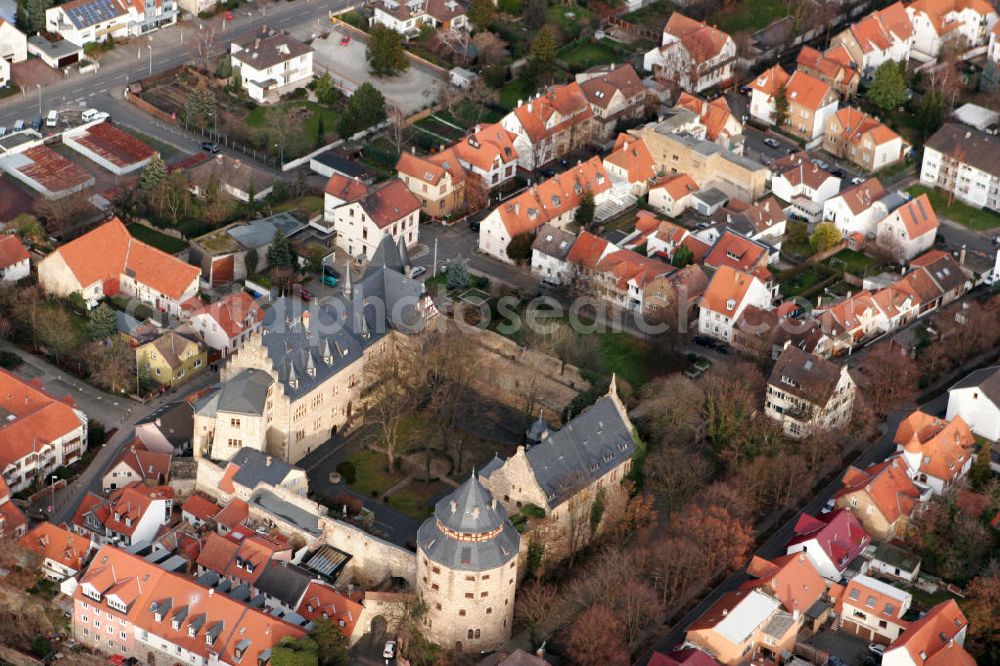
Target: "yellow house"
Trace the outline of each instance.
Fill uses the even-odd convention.
[[[205,369],[207,362],[207,350],[200,341],[189,339],[172,330],[168,330],[155,339],[136,348],[136,362],[140,372],[146,371],[153,381],[164,386],[176,386]]]

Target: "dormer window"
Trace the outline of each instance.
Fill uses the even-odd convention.
[[[193,625],[189,625],[188,630],[188,636],[191,637],[195,637],[197,632],[197,628]]]

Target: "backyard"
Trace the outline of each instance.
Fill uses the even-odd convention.
[[[127,228],[132,236],[143,242],[169,254],[176,254],[187,248],[187,243],[180,239],[164,234],[139,223],[129,224]]]
[[[862,253],[849,249],[844,249],[827,259],[824,264],[834,269],[850,273],[859,276],[864,276],[867,268],[871,265],[873,260]]]
[[[730,34],[741,32],[748,32],[753,33],[766,27],[776,20],[788,15],[788,3],[783,0],[743,0],[716,13],[709,22],[715,25],[721,30]]]
[[[580,41],[569,45],[558,52],[558,59],[576,73],[599,65],[622,61],[623,57],[613,41],[606,39],[598,41]]]
[[[937,190],[931,189],[921,185],[915,185],[906,190],[915,197],[926,193],[932,205],[938,216],[951,220],[975,231],[986,231],[1000,227],[1000,216],[982,209],[978,209],[955,200],[949,206],[948,199],[948,194]]]

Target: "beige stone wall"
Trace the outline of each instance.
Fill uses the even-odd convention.
[[[242,447],[250,447],[259,451],[265,451],[267,447],[266,432],[271,409],[266,409],[264,417],[242,414],[228,413],[219,411],[214,421],[214,433],[211,440],[212,453],[211,457],[216,460],[229,460]],[[268,405],[273,401],[269,399]]]
[[[64,297],[81,290],[81,286],[59,252],[54,252],[38,263],[38,275],[39,283],[45,292],[58,296]]]
[[[517,556],[499,567],[484,571],[469,572],[449,569],[433,562],[419,549],[417,556],[417,593],[426,603],[428,608],[424,623],[426,636],[446,650],[459,649],[464,652],[473,653],[495,649],[510,637],[513,623],[513,612],[517,572]]]
[[[328,516],[326,508],[297,493],[294,488],[268,487],[280,499],[318,516],[322,534],[318,536],[301,530],[278,516],[265,512],[260,506],[250,505],[250,518],[266,519],[275,524],[282,533],[288,535],[299,534],[310,548],[326,543],[352,555],[344,572],[345,580],[351,580],[366,587],[378,584],[390,576],[405,579],[412,587],[416,578],[414,553],[378,538],[352,525]],[[233,497],[219,490],[219,483],[224,469],[203,458],[198,464],[197,490],[208,495],[224,505]],[[234,495],[248,501],[254,490],[236,486]]]

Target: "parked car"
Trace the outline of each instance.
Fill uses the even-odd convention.
[[[212,154],[216,154],[220,152],[220,148],[217,143],[205,141],[206,142],[201,142],[201,149]]]
[[[351,39],[350,35],[344,34],[346,35],[343,35],[340,41],[340,46],[346,46],[350,44]]]
[[[547,167],[540,170],[540,174],[547,178],[553,178],[556,174],[556,170],[551,167]]]
[[[46,127],[55,127],[58,122],[58,113],[55,109],[49,112],[49,113],[46,119]]]
[[[81,115],[82,122],[88,122],[107,119],[110,115],[102,111],[92,108],[85,110]]]
[[[397,645],[396,640],[392,639],[386,641],[382,654],[383,658],[388,659],[394,659],[396,656],[396,649]]]
[[[763,140],[764,144],[772,148],[778,148],[780,144],[778,141],[772,138],[768,137]]]
[[[235,17],[234,16],[233,12],[229,11],[225,11],[224,17],[225,21],[233,21]]]
[[[40,131],[42,126],[43,121],[40,117],[31,121],[29,125],[32,129],[36,131]]]
[[[715,348],[717,345],[717,343],[714,339],[707,336],[697,335],[692,338],[692,340],[696,345],[708,348]]]
[[[22,120],[17,120],[14,125],[13,127],[13,131],[15,132],[19,132],[23,130],[25,126],[25,122]]]
[[[855,185],[861,184],[861,183],[865,182],[866,179],[862,177],[858,176],[851,179],[851,183]]]
[[[0,126],[0,138],[4,137],[7,133],[7,128],[4,126]]]
[[[312,300],[313,294],[308,290],[303,288],[299,292],[299,296],[303,302],[308,302]]]
[[[470,230],[476,232],[480,232],[481,220],[474,220],[470,219],[468,223]]]
[[[322,283],[327,286],[331,287],[335,287],[339,284],[339,280],[336,276],[330,275],[324,275],[322,278]]]
[[[730,348],[725,343],[720,343],[715,348],[718,353],[724,355],[728,355],[730,352]]]
[[[752,93],[752,90],[749,86],[743,85],[738,88],[738,91],[740,94],[749,95]]]
[[[426,267],[420,266],[416,266],[411,269],[410,277],[417,278],[425,274],[427,271]]]

